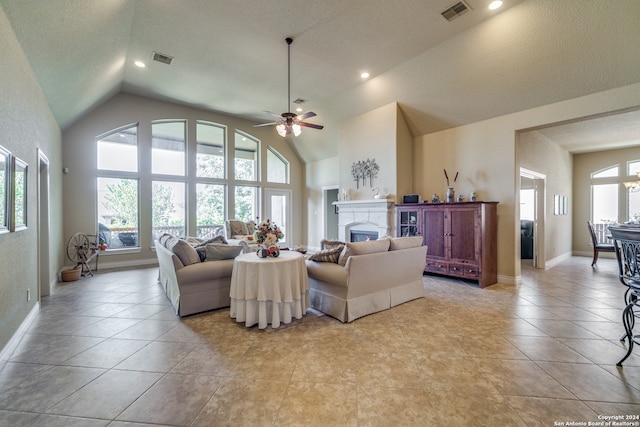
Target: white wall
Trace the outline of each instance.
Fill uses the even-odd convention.
[[[414,189],[422,195],[436,193],[443,196],[446,185],[443,173],[443,167],[450,173],[461,172],[455,190],[467,195],[472,191],[477,191],[480,199],[498,201],[498,277],[501,282],[516,283],[520,275],[520,262],[517,249],[517,240],[519,236],[519,223],[516,206],[520,164],[516,156],[516,131],[637,106],[640,102],[640,83],[622,87],[487,120],[443,131],[415,137]]]
[[[57,269],[63,264],[63,248],[65,244],[62,233],[61,141],[59,128],[54,119],[39,85],[2,9],[0,7],[0,77],[0,144],[28,164],[27,229],[18,232],[0,234],[0,354],[20,326],[37,304],[38,297],[37,240],[37,191],[38,147],[50,160],[50,180],[51,188],[50,199],[51,213],[50,240],[44,244],[50,253],[49,277],[55,282]],[[27,302],[27,289],[31,290],[32,300]]]
[[[140,153],[150,153],[150,121],[161,119],[186,119],[193,130],[197,119],[227,125],[228,153],[233,153],[233,131],[238,129],[261,140],[261,172],[264,188],[292,188],[292,245],[299,245],[304,238],[303,229],[302,201],[304,170],[302,164],[286,140],[277,135],[272,127],[252,128],[254,123],[228,116],[128,94],[118,94],[94,110],[63,133],[64,148],[63,153],[64,167],[68,167],[70,172],[64,176],[64,202],[65,206],[64,229],[65,240],[77,232],[95,235],[96,223],[96,164],[97,154],[96,136],[132,123],[140,123],[139,136],[140,145],[149,148]],[[153,263],[157,262],[155,254],[151,249],[150,220],[150,203],[144,200],[150,200],[150,156],[139,158],[141,182],[140,196],[143,202],[140,211],[140,252],[123,255],[108,254],[101,256],[100,263],[104,268]],[[272,146],[290,162],[290,185],[266,183],[266,150],[268,145]],[[187,150],[195,149],[195,141],[188,138]],[[227,206],[228,216],[233,217],[232,206]],[[232,182],[233,171],[231,166],[227,173]]]
[[[518,136],[517,155],[520,162],[520,166],[545,175],[545,207],[544,230],[544,243],[545,247],[544,260],[548,261],[566,255],[570,255],[572,250],[572,205],[574,200],[572,190],[573,159],[570,153],[553,142],[548,140],[533,132],[523,132]],[[568,197],[569,206],[567,215],[554,215],[554,194]],[[518,199],[516,206],[519,206],[519,192]]]

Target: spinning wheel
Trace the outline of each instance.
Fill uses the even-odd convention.
[[[91,244],[87,235],[83,233],[75,233],[70,239],[67,245],[67,257],[77,265],[81,265],[84,273],[85,267],[87,271],[91,276],[93,274],[88,264],[88,262],[93,256],[92,244]]]
[[[82,263],[82,261],[86,261],[89,255],[90,249],[90,245],[89,240],[86,234],[82,233],[75,233],[70,239],[67,246],[67,255],[69,259],[73,262],[78,263]]]

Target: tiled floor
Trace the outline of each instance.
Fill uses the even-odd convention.
[[[598,416],[640,415],[640,348],[627,360],[622,370],[614,365],[626,351],[618,339],[623,331],[620,322],[623,288],[618,281],[615,260],[601,259],[595,271],[590,266],[590,259],[575,257],[544,273],[524,268],[522,286],[495,285],[485,289],[455,280],[424,276],[425,298],[345,324],[312,311],[301,320],[275,330],[246,329],[229,318],[228,308],[179,320],[156,282],[157,269],[110,272],[59,285],[52,296],[43,299],[41,313],[7,364],[0,371],[0,426],[128,426],[148,424],[188,426],[388,426],[554,426],[562,423],[598,421]]]

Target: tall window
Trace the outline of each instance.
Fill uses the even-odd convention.
[[[289,163],[273,148],[269,146],[267,150],[267,181],[274,183],[283,183],[285,184],[289,183]]]
[[[200,121],[196,123],[196,139],[197,153],[196,157],[197,169],[197,177],[225,179],[225,154],[226,128],[222,126]]]
[[[224,223],[225,217],[225,200],[226,186],[221,184],[212,184],[198,183],[196,186],[196,211],[197,237],[204,238],[213,238]]]
[[[97,184],[98,205],[97,209],[99,229],[99,238],[105,241],[109,249],[114,249],[139,246],[138,235],[139,200],[138,193],[138,179],[98,177]]]
[[[183,121],[160,121],[152,123],[152,173],[157,174],[185,176],[185,139],[186,123]]]
[[[627,219],[636,223],[640,223],[640,189],[627,189],[628,205],[628,212]],[[640,161],[630,161],[627,165],[629,181],[635,181],[640,179]]]
[[[258,181],[259,173],[258,167],[259,163],[259,140],[256,139],[242,132],[236,131],[235,134],[235,156],[234,160],[235,178],[237,180],[252,181]]]
[[[138,233],[139,215],[138,152],[138,126],[134,125],[119,129],[97,138],[97,165],[98,169],[97,188],[97,210],[98,238],[106,243],[109,249],[115,249],[139,246]]]
[[[258,187],[252,186],[235,186],[235,219],[246,221],[255,220],[258,214]]]
[[[152,211],[153,243],[155,246],[155,240],[161,233],[169,233],[181,237],[186,236],[186,230],[185,211],[186,213],[185,182],[152,181]]]

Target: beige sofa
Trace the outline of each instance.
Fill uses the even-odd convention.
[[[230,285],[234,259],[243,250],[241,246],[202,242],[195,239],[181,239],[168,235],[164,235],[157,239],[156,250],[159,266],[159,281],[175,310],[177,315],[184,316],[219,308],[230,306]],[[200,245],[198,249],[205,252],[204,262],[195,247]]]
[[[343,322],[350,322],[360,317],[387,309],[424,295],[422,276],[424,270],[427,247],[421,245],[422,237],[405,237],[363,242],[347,243],[342,250],[328,249],[312,256],[306,262],[310,286],[310,298],[312,307]],[[332,262],[332,253],[340,252],[336,262]],[[314,261],[322,258],[325,262]]]

